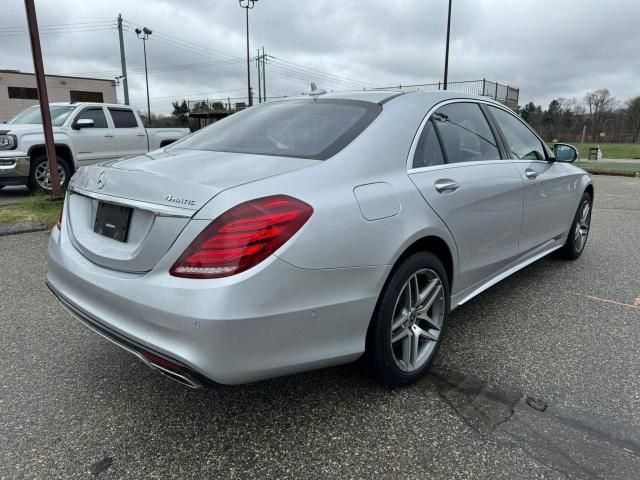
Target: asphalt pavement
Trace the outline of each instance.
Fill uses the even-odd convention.
[[[80,325],[51,296],[45,286],[47,232],[0,237],[0,478],[236,478],[241,479],[298,478],[494,478],[637,478],[640,467],[640,305],[640,229],[640,179],[595,176],[596,191],[591,234],[584,255],[574,263],[548,257],[505,280],[454,312],[432,373],[416,385],[391,391],[368,380],[358,363],[242,386],[193,391],[166,379]]]
[[[0,190],[0,205],[3,205],[11,203],[17,202],[29,196],[30,194],[29,190],[23,186],[6,186]]]

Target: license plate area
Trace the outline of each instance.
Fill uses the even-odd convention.
[[[94,232],[100,235],[122,242],[126,242],[127,240],[132,209],[128,207],[112,204],[100,201],[97,207],[94,225]]]

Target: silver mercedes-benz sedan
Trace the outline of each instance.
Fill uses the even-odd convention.
[[[590,176],[570,163],[578,156],[574,147],[559,143],[551,151],[534,131],[508,108],[489,99],[449,92],[411,93],[372,91],[346,94],[319,94],[254,106],[203,129],[163,149],[147,154],[79,169],[70,182],[63,211],[50,239],[48,285],[56,297],[83,323],[169,377],[193,387],[211,384],[237,384],[353,361],[363,356],[375,376],[384,384],[394,386],[415,382],[428,368],[444,335],[449,312],[513,273],[556,250],[568,260],[580,257],[588,237],[594,193]]]

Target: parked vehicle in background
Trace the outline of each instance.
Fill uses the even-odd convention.
[[[352,361],[364,354],[379,381],[394,386],[413,382],[427,370],[443,337],[449,312],[518,270],[556,250],[571,260],[581,256],[589,231],[594,191],[589,174],[571,164],[578,155],[572,146],[557,143],[553,151],[511,110],[489,99],[457,93],[372,91],[307,97],[258,105],[234,114],[160,151],[81,169],[70,184],[60,223],[50,234],[48,286],[80,321],[173,379],[195,388],[211,382],[236,384]]]
[[[140,154],[163,147],[190,134],[189,128],[145,128],[137,112],[127,105],[95,103],[51,103],[50,108],[61,184],[66,187],[71,176],[79,167],[111,159]],[[0,186],[11,185],[27,185],[32,192],[38,189],[51,190],[50,178],[39,106],[33,106],[23,111],[5,124],[0,124]]]

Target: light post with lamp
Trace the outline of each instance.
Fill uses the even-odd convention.
[[[146,42],[152,33],[152,31],[146,27],[143,27],[143,29],[136,28],[135,30],[136,36],[143,41],[144,61],[145,69],[146,93],[147,99],[147,106],[148,124],[150,128],[152,122],[151,119],[150,104],[149,89],[148,74],[147,63],[146,46]]]
[[[244,8],[246,13],[246,43],[247,65],[247,81],[248,103],[249,107],[253,105],[250,76],[250,69],[249,36],[249,10],[254,8],[256,0],[238,0],[240,7]]]

